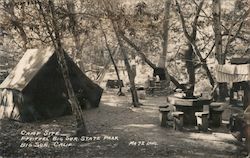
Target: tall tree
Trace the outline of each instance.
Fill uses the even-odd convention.
[[[116,2],[103,0],[104,1],[102,1],[105,8],[105,11],[107,15],[108,19],[110,19],[115,35],[116,38],[122,54],[124,62],[128,76],[130,85],[130,89],[132,98],[132,103],[134,107],[140,107],[141,103],[140,104],[139,100],[135,84],[135,74],[133,71],[129,62],[128,54],[127,53],[124,45],[120,35],[121,29],[121,25],[120,21],[123,15],[122,11],[120,11],[118,6]]]
[[[225,53],[223,53],[222,48],[222,43],[221,26],[221,1],[219,0],[214,0],[212,1],[213,19],[213,27],[215,35],[215,52],[216,58],[218,62],[218,64],[223,65],[225,64]],[[219,100],[224,101],[227,95],[227,84],[225,83],[218,83],[219,89]]]
[[[190,41],[188,44],[188,48],[185,52],[184,56],[186,64],[188,74],[189,78],[189,84],[191,85],[189,90],[191,95],[193,95],[195,83],[195,67],[194,60],[196,56],[195,55],[195,51],[194,53],[193,47]],[[192,24],[192,30],[191,35],[189,35],[192,40],[193,43],[195,43],[197,34],[197,30],[198,20],[204,1],[202,1],[198,6],[197,11],[196,11],[194,20]],[[178,5],[178,2],[177,3]]]
[[[67,0],[66,3],[68,11],[69,23],[69,28],[72,33],[74,42],[75,44],[76,51],[75,56],[79,54],[81,50],[80,37],[80,35],[77,29],[78,29],[78,23],[76,15],[75,6],[75,5],[74,1]],[[82,67],[81,69],[83,69]]]
[[[167,51],[168,47],[168,42],[169,30],[170,16],[170,12],[171,0],[165,0],[164,16],[163,25],[163,33],[162,38],[163,36],[162,49],[162,55],[161,53],[158,65],[160,67],[165,68],[166,60]]]
[[[113,56],[111,50],[110,45],[109,47],[107,36],[102,26],[101,22],[99,22],[100,24],[101,30],[104,37],[105,43],[106,46],[109,54],[110,59],[115,69],[115,70],[119,84],[118,87],[119,85],[119,90],[117,94],[119,96],[123,96],[124,94],[122,91],[122,84],[121,79],[119,73],[119,71]]]
[[[119,34],[119,26],[115,26],[117,25],[114,23],[113,24],[114,30],[118,41],[118,45],[119,44],[121,48],[121,52],[123,56],[124,60],[124,61],[128,75],[130,83],[130,89],[132,97],[132,102],[134,106],[134,107],[138,107],[142,104],[138,102],[140,101],[139,100],[137,92],[135,85],[135,74],[132,69],[130,65],[127,53],[123,44],[121,38]]]
[[[187,51],[185,52],[186,58],[186,63],[189,75],[189,79],[191,83],[192,87],[191,88],[192,92],[194,87],[195,81],[195,67],[193,64],[193,59],[196,57],[198,57],[200,64],[205,71],[207,75],[211,85],[214,86],[214,80],[212,75],[207,65],[206,60],[208,56],[204,58],[202,56],[201,52],[198,47],[196,43],[196,39],[197,29],[198,19],[200,15],[201,10],[204,2],[204,0],[199,3],[195,16],[194,21],[192,25],[192,31],[191,36],[188,32],[187,25],[186,27],[186,22],[179,3],[178,0],[176,0],[176,8],[181,20],[182,28],[185,36],[188,41],[189,47]],[[214,47],[212,47],[211,52],[213,48]],[[194,55],[195,53],[195,57]]]
[[[43,6],[44,6],[41,2],[37,2],[39,3],[39,10],[42,15],[44,19],[44,23],[46,24],[46,27],[54,46],[57,56],[58,61],[62,74],[66,88],[69,99],[69,102],[71,106],[74,117],[75,116],[77,124],[78,129],[77,132],[78,135],[85,135],[87,134],[87,130],[85,125],[84,118],[82,112],[82,110],[75,95],[70,79],[68,66],[64,55],[65,53],[61,40],[61,38],[58,25],[58,17],[56,13],[55,12],[55,7],[54,2],[53,0],[49,0],[48,3],[48,8],[47,8],[51,14],[50,16],[46,16],[44,10]],[[51,19],[46,18],[51,16]],[[49,22],[50,20],[51,24],[50,26]]]
[[[168,71],[166,67],[166,60],[168,45],[169,28],[170,18],[170,14],[171,0],[165,0],[164,16],[163,27],[163,35],[162,50],[162,54],[160,55],[159,64],[158,62],[158,67],[164,68],[165,70],[165,74],[167,83],[166,86],[169,86],[170,81],[170,77]]]

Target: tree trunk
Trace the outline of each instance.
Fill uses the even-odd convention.
[[[82,112],[82,110],[75,95],[72,85],[70,80],[68,67],[65,59],[63,47],[62,49],[62,46],[59,31],[57,24],[55,15],[55,11],[54,2],[51,0],[49,0],[49,5],[52,16],[52,25],[54,30],[55,38],[52,37],[53,42],[56,52],[60,69],[62,73],[66,88],[72,110],[73,115],[76,117],[77,125],[78,129],[77,134],[80,135],[85,135],[87,134],[87,130],[85,124]]]
[[[165,12],[163,24],[163,39],[162,46],[163,50],[158,63],[158,67],[165,68],[166,64],[166,58],[168,46],[169,27],[170,17],[170,12],[171,0],[165,0]]]
[[[119,90],[117,94],[119,95],[117,96],[121,96],[125,94],[122,92],[122,82],[120,78],[119,71],[113,57],[109,49],[109,55],[111,59],[113,66],[114,66],[117,77],[119,84]]]
[[[193,60],[195,56],[194,55],[193,49],[191,44],[188,44],[188,50],[185,51],[185,59],[187,71],[189,78],[189,84],[191,85],[189,89],[190,94],[193,96],[194,89],[195,83],[195,68]]]
[[[213,25],[214,25],[213,27],[215,35],[215,51],[216,59],[217,59],[219,64],[225,64],[225,59],[223,55],[222,48],[222,44],[221,27],[221,4],[220,0],[213,0],[213,4],[212,2],[213,8]]]
[[[74,54],[74,58],[80,58],[78,63],[80,68],[84,74],[85,70],[85,68],[83,58],[83,54],[81,54],[82,52],[82,47],[80,43],[80,35],[77,29],[78,29],[79,26],[78,26],[76,14],[75,10],[75,6],[74,2],[73,2],[69,0],[67,0],[67,8],[69,12],[70,26],[71,32],[73,36],[73,40],[75,45],[76,52]]]
[[[124,94],[122,91],[122,83],[120,78],[119,71],[115,62],[113,56],[111,52],[111,50],[108,43],[107,37],[102,27],[101,21],[100,23],[101,29],[103,34],[106,46],[110,57],[112,63],[115,69],[115,70],[119,84],[119,90],[117,94],[119,96],[125,95]]]
[[[139,99],[138,96],[135,84],[135,76],[133,72],[129,63],[128,57],[125,49],[119,34],[119,26],[115,24],[113,20],[111,20],[112,22],[113,28],[115,32],[116,37],[118,41],[119,47],[120,45],[122,56],[123,54],[124,61],[128,75],[130,83],[130,89],[132,97],[132,102],[135,108],[136,107],[140,107]]]
[[[67,8],[69,12],[70,26],[70,31],[72,32],[75,45],[76,50],[76,54],[74,55],[78,56],[81,51],[80,38],[79,34],[77,30],[77,21],[75,15],[75,6],[74,2],[68,0],[67,3]]]
[[[165,0],[165,13],[163,25],[163,41],[162,46],[163,50],[159,60],[158,67],[164,68],[165,72],[166,80],[167,81],[166,86],[168,87],[170,83],[170,77],[166,67],[166,58],[168,46],[169,27],[170,17],[170,12],[171,0]]]
[[[218,62],[218,64],[223,65],[225,64],[225,55],[222,50],[222,44],[221,27],[221,1],[219,0],[213,0],[212,7],[213,5],[213,25],[215,36],[215,52],[216,58]],[[227,93],[227,84],[225,83],[218,83],[219,91],[219,98],[217,98],[221,101],[224,101],[228,94]]]

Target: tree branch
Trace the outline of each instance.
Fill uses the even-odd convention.
[[[177,12],[179,13],[182,25],[183,31],[184,31],[184,35],[186,36],[189,41],[192,41],[192,39],[190,35],[188,33],[184,17],[181,11],[180,4],[179,6],[178,0],[176,0],[176,4]]]
[[[235,35],[232,35],[231,31],[229,31],[229,33],[227,41],[224,52],[225,56],[228,52],[228,50],[230,45],[236,38],[240,32],[241,29],[243,25],[243,22],[241,22],[239,27],[236,32]]]
[[[150,61],[146,56],[144,56],[146,55],[141,52],[141,48],[140,48],[137,46],[128,38],[121,32],[123,31],[119,31],[119,34],[122,39],[126,42],[133,48],[136,50],[136,51],[147,64],[154,69],[157,67],[157,66]]]
[[[205,0],[202,0],[197,9],[197,12],[196,12],[194,21],[192,26],[193,30],[192,34],[193,38],[196,38],[197,28],[198,19],[203,5],[204,1]]]
[[[248,16],[250,13],[250,9],[248,9],[242,16],[231,25],[228,31],[228,35],[227,42],[225,47],[224,54],[226,55],[228,51],[228,49],[230,45],[236,38],[240,32],[242,28],[243,27],[244,21]],[[235,25],[237,25],[237,23],[239,23],[240,21],[240,24],[234,36],[233,34],[232,36],[232,32]]]
[[[145,54],[142,53],[140,48],[137,46],[129,39],[122,33],[120,31],[120,37],[126,42],[133,48],[136,50],[136,51],[149,66],[154,69],[158,67],[154,64],[148,59],[147,58],[145,55]],[[186,87],[180,84],[174,77],[170,75],[170,79],[175,85],[175,86],[184,90],[186,89]]]
[[[205,60],[209,57],[213,50],[215,46],[215,42],[212,47],[205,58],[203,59]]]

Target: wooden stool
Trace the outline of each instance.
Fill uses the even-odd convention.
[[[220,127],[222,122],[222,114],[224,110],[217,108],[215,109],[211,109],[210,118],[212,122],[212,126],[216,127]]]
[[[173,119],[174,121],[174,125],[173,126],[174,130],[182,130],[183,126],[183,118],[184,112],[176,111],[174,112],[172,112]]]
[[[211,121],[211,125],[214,127],[220,127],[222,122],[222,114],[224,110],[221,109],[221,107],[224,107],[228,104],[224,102],[212,102],[210,105],[210,115],[209,117]]]
[[[161,108],[159,109],[160,113],[160,118],[159,116],[160,120],[160,124],[162,127],[166,127],[167,125],[168,115],[170,111],[170,109],[166,108]]]
[[[208,129],[208,112],[195,112],[196,119],[197,121],[197,125],[199,130],[204,131],[206,132]]]

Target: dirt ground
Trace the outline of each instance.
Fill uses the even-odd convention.
[[[75,124],[72,116],[66,116],[59,118],[32,123],[22,123],[14,121],[4,120],[1,121],[0,138],[0,157],[85,157],[90,158],[94,157],[135,158],[140,157],[144,158],[149,157],[202,157],[219,157],[223,158],[230,157],[245,157],[246,153],[243,149],[243,143],[237,141],[230,133],[224,124],[221,128],[213,129],[206,133],[201,133],[190,127],[183,132],[174,131],[171,127],[167,128],[160,127],[159,122],[159,115],[158,106],[166,104],[166,97],[148,97],[140,102],[144,104],[139,108],[132,108],[130,104],[131,100],[129,95],[120,97],[116,96],[114,92],[104,92],[100,107],[95,109],[85,110],[84,114],[89,133],[89,137],[72,137],[75,131]],[[31,140],[31,138],[40,137],[47,140]],[[53,140],[55,136],[60,140]],[[25,136],[29,139],[28,141]]]

